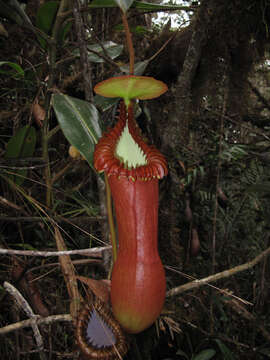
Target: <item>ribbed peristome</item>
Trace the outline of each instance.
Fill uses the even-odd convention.
[[[146,181],[157,178],[160,179],[167,175],[167,165],[164,157],[154,146],[146,144],[141,135],[138,127],[134,119],[133,108],[131,104],[127,109],[123,101],[121,102],[118,120],[115,126],[104,134],[96,146],[94,154],[94,165],[98,172],[104,172],[109,176],[113,175],[120,178],[124,177],[133,181],[137,180]],[[117,156],[116,152],[117,144],[127,124],[128,126],[128,130],[133,139],[141,150],[146,160],[146,164],[133,167],[130,167]]]

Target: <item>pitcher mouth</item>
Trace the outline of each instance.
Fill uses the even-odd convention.
[[[120,178],[125,177],[133,181],[139,180],[144,181],[148,181],[155,178],[160,179],[167,175],[168,171],[166,161],[164,157],[154,146],[146,144],[142,137],[134,118],[133,109],[131,103],[127,109],[123,101],[121,102],[119,111],[118,120],[115,126],[103,135],[96,146],[94,154],[94,165],[98,172],[104,172],[109,176],[113,175]]]

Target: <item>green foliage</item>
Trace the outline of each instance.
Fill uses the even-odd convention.
[[[47,34],[49,33],[51,29],[54,22],[55,18],[59,5],[59,1],[48,1],[41,6],[38,11],[36,19],[36,26]]]
[[[117,5],[121,8],[126,9],[131,6],[134,7],[139,10],[146,11],[156,11],[175,10],[179,10],[183,9],[183,6],[174,4],[173,5],[169,4],[158,4],[140,1],[132,0],[93,0],[88,6],[88,7],[93,8],[107,8],[116,7]]]
[[[94,98],[94,103],[99,109],[103,111],[103,112],[108,110],[113,106],[117,104],[120,99],[118,98],[110,98],[104,97],[100,95],[96,94]]]
[[[100,44],[89,45],[88,48],[89,52],[88,56],[90,61],[93,62],[97,63],[101,63],[105,62],[104,58],[98,55],[100,54],[104,56],[105,55],[112,59],[112,60],[118,57],[122,52],[124,47],[123,45],[119,45],[111,41],[105,41],[107,42],[103,42]]]
[[[5,70],[1,70],[0,68],[0,73],[1,73],[16,79],[18,78],[22,78],[24,75],[24,71],[21,67],[21,66],[13,62],[5,61],[0,61],[0,67],[5,66],[11,67],[11,68],[16,71]]]
[[[51,34],[55,20],[59,5],[59,1],[49,1],[40,6],[40,7],[37,14],[36,21],[36,26],[47,35],[51,35]],[[71,26],[71,23],[69,23],[62,27],[57,40],[61,43],[62,43],[69,30]],[[43,37],[39,36],[38,35],[38,39],[41,45],[44,49],[47,47],[47,43]]]
[[[93,167],[93,157],[94,147],[101,135],[100,121],[98,112],[94,105],[85,101],[61,94],[54,94],[52,100],[53,107],[62,130],[68,140],[85,158],[88,161],[89,165]]]
[[[21,25],[26,24],[24,25],[32,26],[32,24],[29,18],[23,9],[21,4],[16,0],[0,0],[0,17],[1,17],[12,20],[13,21],[19,25]]]
[[[230,350],[221,340],[217,339],[215,339],[215,341],[219,347],[220,351],[222,354],[223,360],[235,360],[235,358],[233,354]]]
[[[1,82],[0,110],[1,142],[1,196],[8,201],[1,206],[2,233],[0,246],[35,250],[56,249],[51,224],[57,224],[62,228],[67,246],[72,249],[100,243],[104,218],[100,214],[96,174],[88,165],[92,166],[94,146],[101,135],[101,127],[111,126],[115,118],[115,108],[119,98],[108,99],[95,94],[93,104],[83,101],[85,88],[92,89],[95,84],[120,72],[129,74],[128,60],[123,47],[123,26],[116,25],[121,20],[115,16],[118,6],[135,9],[131,27],[136,55],[135,75],[152,75],[152,61],[146,60],[158,51],[168,38],[164,33],[158,46],[152,46],[153,37],[159,38],[162,25],[155,31],[136,22],[144,13],[165,10],[181,10],[182,6],[171,3],[166,5],[136,1],[95,0],[87,2],[81,13],[85,42],[87,64],[80,63],[78,34],[67,30],[75,25],[74,18],[66,18],[67,14],[72,14],[73,8],[66,9],[63,17],[56,18],[61,1],[46,1],[31,18],[41,32],[38,37],[41,47],[37,45],[36,32],[31,33],[31,23],[22,6],[15,0],[0,0],[0,15],[10,38],[0,38],[2,56],[0,64]],[[202,49],[202,55],[210,54],[199,63],[198,72],[206,66],[209,71],[194,75],[194,82],[198,81],[203,99],[200,104],[196,86],[192,87],[192,99],[196,105],[192,108],[189,126],[190,144],[183,144],[179,141],[171,145],[171,138],[165,136],[171,125],[167,115],[172,110],[176,87],[171,89],[167,105],[165,96],[156,102],[147,102],[149,114],[141,113],[139,124],[151,142],[160,147],[169,161],[170,175],[160,185],[160,245],[167,249],[160,251],[165,264],[172,265],[177,255],[176,269],[195,278],[201,278],[210,274],[214,266],[216,272],[247,262],[269,246],[270,191],[269,150],[269,111],[261,100],[244,108],[250,119],[248,123],[236,106],[226,109],[226,90],[219,79],[230,77],[224,68],[233,69],[233,63],[222,64],[227,55],[237,63],[233,85],[237,84],[239,76],[244,72],[242,64],[250,61],[250,51],[243,58],[237,46],[240,42],[235,28],[250,23],[236,14],[246,8],[248,16],[254,16],[257,5],[255,0],[241,1],[236,11],[233,3],[228,7],[226,1],[211,1],[208,16],[215,10],[234,8],[234,15],[227,18],[214,17],[214,24],[210,23],[207,34],[211,40],[213,26],[218,35],[212,42]],[[210,295],[207,286],[168,300],[167,306],[171,317],[183,327],[183,334],[176,334],[168,346],[184,359],[270,359],[269,347],[255,321],[250,324],[248,320],[228,309],[218,289],[229,289],[236,295],[253,303],[246,307],[265,329],[269,328],[269,301],[266,290],[269,286],[269,269],[267,260],[248,271],[217,282]],[[63,313],[63,307],[68,301],[62,279],[54,260],[35,260],[41,274],[35,274],[42,293],[54,307],[55,313]],[[154,61],[159,67],[163,54],[166,61],[166,72],[170,70],[172,56],[180,64],[190,40],[183,28],[162,50]],[[73,329],[62,324],[52,326],[52,336],[60,339],[57,350],[59,354],[73,351]],[[197,228],[201,249],[199,255],[184,263],[184,257],[192,225]],[[35,129],[26,125],[33,121],[32,105],[37,100],[44,107],[47,117],[45,126],[35,123]],[[265,0],[261,9],[265,16],[258,21],[253,29],[256,39],[247,43],[253,46],[259,43],[263,34],[260,25],[263,21],[266,33],[269,27],[267,22],[268,6]],[[0,358],[15,359],[12,333],[6,337],[0,351]],[[0,286],[1,323],[8,323],[11,305]],[[78,273],[99,278],[108,276],[104,271],[90,266],[76,268]],[[69,158],[66,139],[86,158],[88,163]],[[1,257],[1,281],[10,278],[10,257]],[[183,215],[187,192],[190,197],[190,205],[192,212],[192,224],[188,223]],[[184,281],[180,275],[173,274],[167,269],[168,286],[172,287]],[[38,355],[29,353],[29,344],[25,349],[18,347],[27,359],[32,359]],[[4,217],[26,217],[27,222],[8,222]],[[259,111],[264,112],[263,127],[254,122]],[[89,65],[92,84],[86,82],[84,65]],[[240,89],[233,86],[228,91],[229,103],[233,92],[235,100]],[[23,162],[29,169],[18,169],[25,157],[31,157],[31,163]],[[53,265],[53,276],[44,276],[48,265]],[[181,52],[171,52],[171,45],[180,44]],[[216,188],[221,188],[227,199],[222,202]],[[212,89],[200,82],[206,74]],[[48,188],[52,195],[48,207],[45,199]],[[269,67],[263,70],[263,78],[267,83]],[[215,236],[215,263],[213,263],[213,231]],[[221,117],[224,121],[224,131],[218,127]],[[186,34],[185,43],[181,43],[181,33]],[[61,27],[53,34],[57,20]],[[241,135],[243,123],[247,136]],[[213,332],[207,333],[211,321]],[[180,116],[177,120],[180,129],[182,120]],[[146,333],[141,343],[145,347]],[[113,65],[110,60],[121,59]],[[219,26],[219,20],[228,27]],[[215,49],[222,49],[220,56]],[[179,138],[181,130],[174,135]],[[55,344],[52,340],[52,347],[55,352]],[[227,44],[225,38],[232,38]],[[147,344],[149,354],[151,346]]]
[[[207,349],[203,350],[198,354],[192,357],[192,360],[209,360],[213,358],[216,354],[216,351],[213,349]]]
[[[35,128],[27,125],[19,130],[9,141],[7,145],[5,156],[6,159],[21,159],[33,156],[35,150],[36,144],[36,133]],[[11,171],[18,175],[11,175],[12,180],[18,185],[21,185],[24,181],[27,175],[27,169],[23,169],[19,170],[15,170]]]
[[[140,76],[143,75],[144,72],[149,63],[148,59],[143,61],[135,63],[134,68],[134,75]],[[124,65],[120,67],[121,71],[126,74],[129,74],[129,67],[128,65]]]

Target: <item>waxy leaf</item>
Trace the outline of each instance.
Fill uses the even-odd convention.
[[[213,358],[215,356],[216,352],[214,349],[205,349],[207,350],[203,350],[192,359],[195,360],[209,360]]]
[[[136,9],[146,11],[152,11],[179,10],[193,11],[192,7],[191,6],[187,6],[172,4],[158,4],[146,2],[136,1],[135,0],[133,5]]]
[[[40,7],[37,13],[36,24],[37,27],[45,33],[49,35],[51,35],[52,29],[54,25],[57,13],[59,6],[59,1],[49,1],[40,6]],[[71,22],[69,22],[60,30],[58,38],[59,41],[62,42],[67,34],[71,27]],[[38,39],[42,47],[45,49],[47,45],[46,41],[40,36],[38,36]]]
[[[150,61],[146,60],[134,64],[134,75],[138,75],[139,76],[143,75],[144,72]],[[126,74],[129,74],[130,69],[129,68],[129,63],[128,65],[124,65],[120,67],[121,71]]]
[[[95,95],[94,98],[94,103],[99,110],[103,112],[109,109],[115,105],[117,104],[120,99],[118,98],[107,98],[100,95]]]
[[[57,11],[59,6],[59,2],[57,1],[49,1],[41,6],[38,11],[37,13],[36,22],[36,26],[41,30],[47,34],[49,33],[54,22]]]
[[[131,7],[140,10],[146,11],[150,11],[181,10],[188,10],[193,11],[193,8],[191,7],[184,6],[180,5],[160,4],[151,3],[138,1],[139,0],[136,0],[132,2]],[[109,8],[116,7],[118,3],[114,0],[94,0],[87,6],[90,8]]]
[[[70,144],[74,146],[88,162],[91,167],[93,167],[93,154],[95,145],[101,135],[101,128],[99,122],[99,114],[95,106],[88,102],[61,94],[54,94],[52,98],[52,104],[61,128],[65,136],[70,143]]]
[[[155,98],[167,91],[167,85],[164,83],[151,77],[127,75],[108,79],[97,84],[94,89],[95,92],[100,95],[111,98],[120,97],[124,99],[126,105],[128,105],[131,99],[138,99],[143,100]]]
[[[93,62],[100,63],[105,61],[103,58],[98,55],[99,54],[108,56],[112,59],[114,59],[119,56],[122,53],[124,45],[119,45],[111,41],[107,41],[102,43],[103,49],[100,44],[96,44],[88,46],[88,51],[89,49],[88,56],[89,60]],[[103,47],[106,51],[106,55],[104,52]],[[93,51],[95,52],[91,52],[91,50]]]
[[[49,34],[52,27],[54,23],[55,18],[59,6],[59,2],[55,1],[50,1],[41,5],[37,13],[36,22],[36,26],[45,33]],[[37,36],[40,43],[43,48],[46,48],[46,42],[41,36]]]

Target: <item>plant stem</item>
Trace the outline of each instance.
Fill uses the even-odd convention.
[[[111,242],[113,255],[113,262],[115,262],[117,257],[117,253],[116,236],[112,209],[111,194],[110,185],[109,187],[108,179],[107,175],[105,175],[106,195],[107,205],[108,219],[110,231],[111,238]]]
[[[131,33],[129,27],[126,15],[123,11],[122,13],[122,19],[125,31],[127,42],[128,49],[129,53],[129,71],[130,75],[134,75],[134,50]]]

